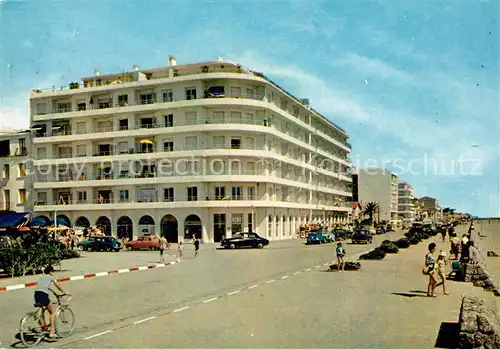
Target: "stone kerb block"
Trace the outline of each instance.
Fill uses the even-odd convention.
[[[485,306],[483,301],[474,296],[466,295],[462,300],[461,309],[459,319],[459,324],[460,330],[458,342],[458,348],[473,348],[496,349],[500,348],[500,319],[495,309],[491,307]]]

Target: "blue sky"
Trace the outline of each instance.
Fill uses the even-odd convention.
[[[283,1],[133,1],[32,1],[20,2],[5,0],[1,5],[1,126],[28,127],[28,95],[30,89],[57,86],[92,74],[96,67],[104,74],[130,69],[134,63],[146,69],[168,65],[168,54],[174,54],[179,64],[222,58],[238,62],[251,69],[261,71],[299,97],[309,97],[314,108],[346,129],[351,135],[353,164],[361,166],[387,166],[415,186],[417,196],[436,196],[441,205],[483,216],[500,216],[500,150],[498,1],[488,1]]]

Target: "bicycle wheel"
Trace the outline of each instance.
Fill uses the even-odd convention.
[[[44,338],[46,334],[42,327],[38,318],[33,314],[28,314],[20,321],[20,336],[21,340],[26,347],[31,347],[36,345]]]
[[[63,338],[69,336],[73,332],[74,324],[74,320],[75,320],[73,311],[70,308],[67,307],[63,308],[59,308],[55,316],[55,328],[56,332],[59,336]]]

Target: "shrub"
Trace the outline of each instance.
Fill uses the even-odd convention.
[[[379,248],[375,248],[375,249],[367,253],[360,256],[360,259],[371,260],[380,260],[384,258],[385,258],[386,254],[384,251]]]
[[[395,245],[399,248],[408,248],[410,245],[410,243],[408,239],[406,238],[402,238],[396,241],[395,240]]]
[[[360,269],[361,268],[361,264],[358,262],[346,262],[345,265],[344,270],[349,271],[356,271]],[[337,271],[338,265],[336,264],[334,264],[329,267],[331,271]]]
[[[392,242],[388,240],[384,240],[386,241],[383,241],[379,248],[384,252],[387,253],[398,253],[399,250],[397,246]]]

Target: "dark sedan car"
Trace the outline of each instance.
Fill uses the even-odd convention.
[[[327,241],[326,237],[324,236],[322,232],[312,232],[308,234],[306,242],[306,245],[315,244],[319,244],[326,243]]]
[[[333,232],[334,236],[335,234],[335,239],[336,241],[340,241],[345,240],[350,238],[352,234],[350,231],[343,229],[334,229]]]
[[[221,241],[221,247],[228,248],[232,249],[244,247],[258,248],[262,248],[265,246],[269,245],[269,240],[261,237],[255,233],[238,233],[229,238],[226,238]]]
[[[368,229],[356,229],[351,238],[352,243],[372,243],[373,239],[373,237],[371,233]]]
[[[97,236],[93,237],[90,237],[86,240],[78,243],[79,248],[85,251],[112,251],[119,252],[122,248],[121,244],[115,237],[109,236]]]

